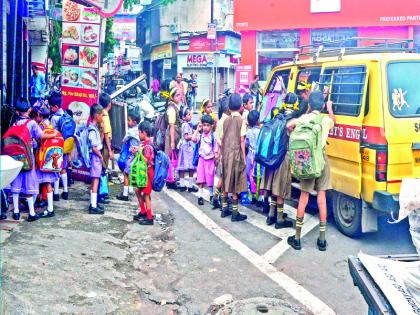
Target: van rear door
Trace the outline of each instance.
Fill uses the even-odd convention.
[[[326,150],[329,157],[331,172],[331,182],[334,190],[356,198],[360,198],[362,178],[362,164],[360,146],[362,135],[362,128],[365,112],[365,106],[367,95],[367,91],[369,68],[369,63],[360,61],[340,61],[328,63],[323,65],[320,83],[321,90],[329,88],[329,98],[333,103],[333,108],[337,121],[328,138]]]
[[[387,188],[388,193],[398,194],[400,189],[400,183],[403,178],[420,178],[420,90],[419,85],[420,63],[420,59],[416,60],[406,60],[390,61],[383,64],[383,76],[385,84],[385,89],[382,94],[384,107],[385,133],[388,144]]]

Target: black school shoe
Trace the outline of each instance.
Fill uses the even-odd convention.
[[[199,197],[198,200],[198,205],[204,205],[204,201],[203,197]]]
[[[7,219],[7,215],[3,213],[1,213],[0,216],[0,220],[4,220]]]
[[[137,214],[133,216],[133,219],[134,221],[138,221],[142,220],[142,219],[147,217],[147,213],[141,214],[143,213],[138,212],[140,213],[137,213]]]
[[[194,187],[189,187],[188,190],[188,192],[198,192],[198,188],[193,186]]]
[[[152,219],[149,220],[149,219],[146,218],[148,217],[144,218],[143,218],[138,221],[139,224],[142,225],[154,225],[154,220]]]
[[[60,199],[60,195],[58,194],[53,194],[53,201],[59,201]]]
[[[263,208],[263,212],[264,214],[268,214],[270,210],[270,204],[265,202],[264,201],[262,208]]]
[[[243,221],[247,219],[247,215],[239,213],[240,212],[236,212],[238,213],[232,214],[231,219],[232,222],[236,222]]]
[[[12,218],[17,221],[20,220],[20,213],[13,213]]]
[[[106,198],[98,198],[98,203],[105,204],[109,204],[110,202],[110,200]]]
[[[61,198],[64,200],[68,200],[68,192],[64,192],[61,194]]]
[[[32,216],[30,214],[27,219],[28,222],[32,222],[37,220],[41,218],[38,214],[36,214]]]
[[[221,218],[224,218],[228,216],[232,215],[232,211],[228,208],[230,207],[223,209],[221,211]]]
[[[213,196],[212,205],[213,207],[211,208],[216,209],[220,209],[221,207],[221,206],[219,198],[214,198]]]
[[[168,183],[167,181],[166,185],[167,189],[178,189],[178,185],[177,187],[176,182],[172,183]]]
[[[104,210],[99,208],[100,207],[93,208],[90,204],[89,209],[89,214],[96,214],[100,215],[104,214]]]
[[[122,195],[124,194],[120,194],[116,196],[116,200],[117,199],[121,201],[129,201],[129,197],[127,196]]]
[[[266,224],[270,226],[271,225],[275,223],[276,223],[276,218],[274,215],[273,217],[267,216],[266,220]]]
[[[290,246],[296,250],[301,250],[301,244],[300,240],[296,240],[295,237],[296,236],[289,236],[287,240],[287,242]]]
[[[322,251],[326,251],[327,247],[327,241],[325,240],[320,240],[318,237],[317,241],[317,245],[319,250]]]
[[[293,222],[285,219],[282,221],[277,221],[275,224],[275,229],[290,228],[294,226]]]
[[[54,217],[55,215],[54,211],[50,212],[51,211],[44,210],[43,212],[39,214],[40,218],[47,218]]]
[[[183,192],[187,191],[187,187],[185,186],[180,186],[176,189],[178,189],[178,191]]]

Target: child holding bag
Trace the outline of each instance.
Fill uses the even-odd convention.
[[[136,189],[136,195],[138,199],[139,207],[139,213],[132,218],[141,225],[154,225],[151,202],[152,184],[154,173],[154,149],[152,144],[151,137],[153,134],[153,126],[147,121],[143,121],[139,126],[139,136],[141,143],[139,149],[147,165],[147,182],[145,187],[141,187]]]

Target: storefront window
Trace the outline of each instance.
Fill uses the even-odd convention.
[[[262,32],[257,32],[257,49],[268,49],[293,48],[297,48],[299,44],[299,31],[266,31]]]
[[[325,47],[331,48],[340,47],[357,47],[357,40],[347,40],[351,38],[357,37],[357,29],[349,28],[344,29],[317,29],[311,30],[311,44],[314,45],[321,45],[321,44]]]
[[[258,51],[258,73],[260,77],[260,81],[264,81],[268,80],[271,70],[275,67],[284,63],[292,61],[296,51],[293,49],[285,51]]]

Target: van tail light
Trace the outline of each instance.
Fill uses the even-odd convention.
[[[387,151],[376,151],[376,181],[383,182],[387,181]]]

